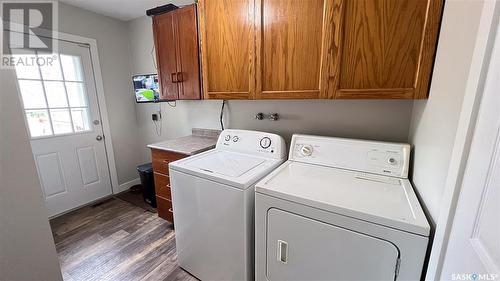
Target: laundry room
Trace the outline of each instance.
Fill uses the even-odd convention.
[[[498,39],[500,4],[498,0],[337,0],[252,1],[248,0],[86,0],[0,1],[3,25],[2,34],[1,100],[0,281],[72,280],[498,280],[500,263],[498,208],[495,199],[500,199],[500,171],[497,167],[500,101],[499,74],[500,44]]]

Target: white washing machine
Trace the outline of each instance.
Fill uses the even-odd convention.
[[[215,149],[170,163],[170,180],[172,193],[177,253],[180,266],[201,280],[253,280],[254,266],[254,184],[286,160],[286,148],[283,138],[277,135],[261,132],[238,130],[224,130],[219,137]]]
[[[407,178],[410,150],[410,145],[301,135],[294,135],[290,147],[289,160],[256,184],[256,266],[256,280],[410,280],[420,280],[427,246],[430,227],[410,183]]]

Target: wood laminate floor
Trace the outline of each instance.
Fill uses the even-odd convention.
[[[155,214],[116,198],[112,198],[99,204],[82,208],[51,220],[51,225],[54,238],[64,279],[68,281],[115,280],[125,281],[148,280],[198,280],[178,266],[175,245],[174,231],[171,224],[160,218]]]

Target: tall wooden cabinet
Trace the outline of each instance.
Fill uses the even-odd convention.
[[[180,100],[200,99],[200,83],[199,52],[197,26],[196,6],[194,4],[170,12],[158,15],[153,17],[153,32],[156,52],[158,73],[161,91],[161,100]]]
[[[342,98],[399,98],[410,99],[427,97],[441,18],[443,0],[230,0],[199,0],[199,9],[204,89],[204,97],[208,99],[269,99]]]

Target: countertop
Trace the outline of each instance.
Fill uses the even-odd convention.
[[[218,136],[221,132],[219,130],[201,129],[196,128],[192,130],[192,135],[177,138],[153,144],[147,146],[152,149],[156,149],[178,153],[188,155],[192,155],[214,148],[216,144]]]

